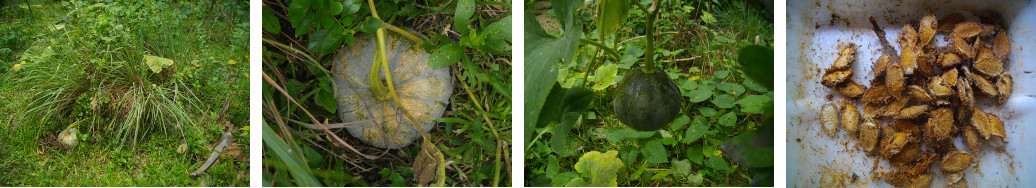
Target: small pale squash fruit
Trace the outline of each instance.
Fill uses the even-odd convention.
[[[370,85],[370,70],[375,53],[377,40],[375,36],[366,36],[339,50],[332,60],[336,99],[338,104],[338,112],[344,122],[363,122],[346,127],[349,132],[353,136],[369,144],[379,148],[397,149],[408,145],[421,136],[422,132],[429,132],[434,126],[434,120],[442,116],[445,111],[453,89],[453,81],[448,68],[432,69],[427,64],[429,55],[415,41],[387,31],[385,39],[386,56],[394,90],[398,96],[401,104],[396,104],[392,99],[384,100],[377,99]],[[422,128],[420,130],[414,127],[400,108],[404,108]]]
[[[619,84],[614,97],[613,102],[614,111],[620,122],[635,130],[642,131],[654,131],[662,128],[666,126],[679,114],[682,103],[682,97],[678,87],[672,79],[663,71],[658,70],[653,73],[644,73],[641,68],[630,69],[630,71]]]

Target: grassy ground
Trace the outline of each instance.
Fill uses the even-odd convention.
[[[248,129],[244,127],[248,124],[247,71],[247,61],[247,3],[238,1],[217,2],[218,6],[202,6],[209,3],[169,1],[139,2],[113,1],[47,1],[3,1],[0,6],[0,54],[0,148],[0,186],[247,186],[249,181],[248,170]],[[175,71],[162,75],[139,77],[155,84],[153,88],[165,87],[171,79],[183,84],[174,84],[198,98],[191,106],[179,101],[193,125],[183,126],[180,133],[156,123],[144,124],[153,127],[139,132],[145,132],[127,142],[116,141],[131,133],[119,133],[121,119],[131,119],[115,110],[105,110],[107,106],[92,107],[89,94],[113,92],[120,89],[98,88],[93,85],[74,85],[84,91],[57,98],[53,101],[70,101],[51,106],[61,108],[43,121],[30,120],[41,114],[25,113],[36,106],[29,103],[42,92],[30,92],[40,87],[24,85],[29,76],[25,71],[39,71],[42,66],[51,65],[70,72],[50,72],[56,75],[104,75],[111,79],[127,78],[118,71],[106,72],[102,70],[130,69],[144,61],[134,54],[149,54],[168,58],[179,65]],[[193,178],[187,176],[201,166],[223,131],[233,132],[235,142],[226,149],[218,162],[199,177]],[[56,137],[71,121],[89,119],[80,125],[80,143],[70,151],[58,145]],[[141,119],[149,123],[162,115]],[[53,51],[53,55],[41,56],[41,52]],[[76,71],[81,66],[98,68]],[[108,83],[94,81],[121,87],[120,83]],[[144,107],[146,112],[155,107]]]

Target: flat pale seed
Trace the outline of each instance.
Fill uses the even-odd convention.
[[[928,86],[929,91],[933,96],[938,97],[943,97],[951,95],[953,92],[950,87],[948,87],[947,83],[944,82],[941,77],[934,77],[929,81]],[[866,93],[865,96],[866,98]]]
[[[952,86],[957,84],[958,76],[958,74],[957,69],[949,69],[951,70],[944,71],[942,77],[943,81],[947,83],[947,85],[951,85]]]
[[[971,108],[974,104],[975,100],[970,81],[962,76],[958,77],[958,82],[956,86],[957,90],[957,95],[959,98],[959,100],[965,108]]]
[[[897,98],[890,104],[885,106],[883,112],[880,116],[889,117],[893,117],[903,109],[909,102],[909,97],[900,97],[902,98]]]
[[[898,64],[894,64],[887,69],[889,69],[885,78],[885,82],[887,87],[888,86],[893,95],[897,95],[901,93],[901,92],[905,86],[905,78],[903,74],[903,68]]]
[[[822,127],[826,134],[832,137],[834,137],[839,125],[839,114],[837,106],[833,102],[829,102],[824,104],[822,108],[822,112],[821,116],[822,120]]]
[[[988,45],[982,44],[976,48],[977,53],[976,58],[977,59],[982,60],[980,59],[991,58],[996,58],[992,50]]]
[[[970,38],[976,36],[981,32],[983,31],[983,25],[976,22],[969,21],[965,22],[962,22],[957,24],[951,33],[959,37],[966,38]]]
[[[890,164],[897,165],[903,165],[912,162],[921,156],[922,151],[920,143],[909,143],[904,146],[900,152],[892,156],[889,160]]]
[[[993,54],[994,52],[996,58],[999,59],[1003,60],[1004,59],[1009,55],[1010,51],[1010,42],[1007,37],[1003,30],[997,34],[997,35],[994,40],[993,47]]]
[[[915,85],[909,85],[911,86],[907,86],[907,92],[911,97],[911,98],[915,101],[923,103],[931,101],[932,99],[928,92],[923,89],[919,86]]]
[[[956,184],[962,180],[964,176],[964,172],[960,171],[956,172],[952,172],[946,173],[946,181],[948,185],[952,185]]]
[[[863,95],[863,94],[866,89],[866,88],[858,84],[854,81],[850,79],[838,85],[834,88],[844,96],[851,98],[858,98]]]
[[[949,67],[951,67],[957,65],[961,63],[961,59],[960,58],[957,54],[951,53],[941,53],[938,57],[937,61],[939,66],[944,68]]]
[[[907,46],[902,49],[901,55],[901,62],[904,74],[909,75],[913,74],[917,66],[919,57],[922,49],[912,46]]]
[[[843,98],[840,102],[841,102],[842,106],[841,113],[841,125],[843,129],[852,134],[857,132],[861,117],[859,112],[853,104]]]
[[[964,151],[959,150],[955,151],[949,153],[944,156],[940,164],[943,171],[950,172],[958,172],[963,170],[970,166],[973,161],[974,157],[970,154]]]
[[[822,85],[829,87],[833,87],[840,83],[841,83],[847,80],[852,74],[852,73],[851,69],[833,70],[835,69],[826,69],[825,74],[822,78]]]
[[[898,114],[895,115],[896,119],[909,119],[914,118],[928,111],[928,105],[915,105],[917,106],[913,106],[906,108],[902,109]]]
[[[883,54],[883,55],[879,57],[877,61],[873,64],[872,70],[876,76],[880,76],[880,75],[884,74],[890,64],[891,64],[889,55],[887,54]]]
[[[999,76],[1003,71],[1003,63],[996,59],[992,58],[984,58],[986,59],[981,59],[977,61],[972,65],[975,71],[990,78]]]
[[[986,79],[978,75],[974,74],[970,74],[966,72],[966,75],[971,83],[978,89],[979,93],[984,94],[982,95],[993,97],[997,96],[997,92],[995,86],[990,82]]]
[[[890,139],[888,144],[883,146],[882,155],[886,158],[890,158],[899,153],[905,145],[909,142],[910,138],[908,133],[899,132],[892,135]]]
[[[869,103],[874,103],[883,102],[891,98],[890,92],[888,88],[886,86],[882,85],[878,85],[873,87],[872,87],[866,91],[862,97],[862,101]]]
[[[852,43],[844,45],[838,54],[839,55],[833,63],[830,69],[848,69],[852,62],[856,61],[856,45]]]
[[[881,130],[881,128],[873,118],[864,118],[864,120],[860,127],[860,138],[859,147],[864,151],[868,153],[872,152],[876,148]]]
[[[977,132],[981,134],[984,139],[989,139],[993,132],[991,124],[987,115],[981,108],[974,107],[972,111],[971,118],[971,124],[976,128]]]
[[[932,183],[933,177],[929,174],[925,173],[917,176],[912,181],[911,179],[910,184],[909,184],[903,187],[912,188],[927,188],[931,186],[931,181]]]
[[[1003,122],[1002,121],[997,115],[990,113],[986,113],[987,118],[990,131],[990,135],[999,137],[1000,138],[1004,138],[1006,137],[1006,133]]]
[[[981,146],[984,140],[979,134],[973,125],[968,125],[966,126],[965,126],[963,138],[965,145],[970,149],[972,153],[976,153],[977,154],[981,153]]]
[[[916,31],[910,24],[905,24],[902,29],[899,38],[900,36],[898,43],[899,41],[900,46],[903,48],[913,47],[917,45],[918,37],[917,29]]]
[[[996,83],[997,94],[998,98],[997,98],[999,103],[1001,104],[1005,103],[1012,93],[1013,91],[1012,86],[1013,88],[1013,77],[1008,73],[1002,73]]]
[[[927,126],[931,128],[931,132],[929,133],[936,141],[942,140],[946,140],[950,139],[950,135],[953,130],[953,114],[951,109],[947,108],[941,108],[931,112],[931,116],[928,121]]]
[[[958,36],[952,36],[952,44],[951,44],[956,53],[965,59],[973,59],[975,54],[970,45],[966,43],[966,41],[962,38]]]
[[[924,45],[928,45],[931,40],[934,36],[936,32],[937,22],[936,17],[930,13],[926,13],[921,20],[919,26],[919,33],[920,39],[919,44]]]

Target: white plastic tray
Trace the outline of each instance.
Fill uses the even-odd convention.
[[[855,148],[856,139],[849,137],[845,131],[840,131],[834,139],[821,132],[819,117],[820,109],[830,95],[836,100],[843,97],[835,91],[819,84],[823,69],[830,66],[836,56],[837,44],[845,42],[852,42],[858,45],[858,60],[852,66],[854,74],[852,79],[866,86],[871,78],[870,68],[879,55],[881,46],[867,18],[873,16],[886,33],[886,39],[898,50],[897,40],[901,27],[908,22],[916,23],[928,11],[941,18],[952,13],[961,13],[968,16],[972,11],[991,10],[1001,13],[1011,44],[1011,52],[1005,68],[1014,78],[1014,89],[1009,101],[1002,105],[995,105],[981,100],[979,104],[986,111],[999,115],[1004,120],[1007,133],[1007,153],[998,153],[986,148],[978,157],[976,165],[965,171],[967,181],[971,187],[1026,187],[1036,185],[1036,119],[1036,53],[1036,3],[1029,1],[1009,1],[1005,0],[983,1],[940,0],[914,1],[880,0],[876,1],[841,0],[831,1],[800,1],[790,0],[787,9],[787,119],[787,182],[790,187],[814,187],[847,186],[890,187],[883,179],[876,177],[876,172],[885,172],[894,169],[883,159],[877,161]],[[945,175],[933,164],[933,187],[946,187]],[[942,35],[937,35],[934,39],[937,45],[944,46],[949,42],[943,41]],[[957,138],[957,148],[964,148],[962,142]],[[853,173],[859,176],[856,181],[852,182]]]

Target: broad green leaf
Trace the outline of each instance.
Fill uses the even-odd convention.
[[[458,62],[466,57],[466,54],[463,47],[455,43],[450,43],[441,46],[432,52],[429,56],[428,63],[430,68],[437,69],[447,67]]]
[[[548,34],[539,24],[531,10],[526,10],[524,21],[526,25],[524,31],[525,54],[526,58],[524,64],[526,71],[524,75],[525,89],[525,134],[526,142],[531,141],[531,134],[536,124],[547,96],[555,84],[557,77],[557,62],[568,62],[578,47],[578,41],[582,34],[582,26],[571,12],[582,5],[583,1],[572,1],[554,0],[552,3],[555,14],[564,27],[565,34],[560,38]]]
[[[685,133],[684,139],[682,143],[691,143],[695,142],[704,136],[707,131],[711,126],[710,124],[704,123],[698,120],[694,121],[696,122],[690,124]]]
[[[717,22],[717,21],[713,16],[713,15],[708,12],[704,11],[702,11],[701,20],[707,23],[708,24],[712,24]]]
[[[356,29],[359,31],[366,33],[375,33],[376,30],[381,27],[382,21],[372,17],[366,17],[366,19],[358,25]]]
[[[592,88],[594,91],[598,91],[606,89],[611,86],[614,81],[618,71],[618,66],[614,64],[608,64],[600,67],[596,70],[596,74],[594,76],[592,80],[596,82]]]
[[[721,171],[730,171],[729,163],[721,156],[716,156],[712,157],[709,157],[705,165],[713,169]]]
[[[165,58],[156,56],[145,55],[145,62],[146,64],[149,68],[151,70],[155,73],[160,73],[164,68],[173,64],[173,60]]]
[[[308,50],[310,51],[322,53],[328,53],[340,46],[345,40],[344,36],[340,27],[334,27],[330,29],[324,29],[316,31],[309,35],[309,43],[307,46]]]
[[[764,104],[770,101],[770,97],[763,95],[749,95],[735,102],[741,106],[741,111],[747,113],[761,114],[764,113]]]
[[[701,151],[702,151],[702,149],[701,145],[695,144],[694,144],[687,149],[685,153],[686,153],[686,157],[692,162],[699,165],[703,163],[704,155]]]
[[[581,114],[578,112],[566,112],[561,118],[560,123],[551,136],[550,145],[551,143],[551,149],[560,156],[565,157],[574,155],[577,148],[571,148],[575,146],[567,142],[568,135],[572,128],[581,122]]]
[[[751,79],[766,87],[771,91],[773,90],[774,86],[774,53],[773,49],[756,45],[752,45],[740,49],[738,53],[738,63],[742,66],[741,70]]]
[[[597,23],[598,31],[601,32],[603,36],[609,36],[612,32],[625,24],[628,14],[630,6],[631,6],[629,0],[602,0],[598,2],[597,15],[595,22]]]
[[[704,179],[701,174],[694,173],[690,163],[687,159],[677,161],[673,161],[672,163],[676,173],[672,174],[677,178],[684,179],[693,186],[697,186],[702,184]]]
[[[744,79],[743,81],[743,85],[749,89],[758,92],[767,92],[768,90],[766,87],[751,79]],[[748,77],[747,74],[746,77]]]
[[[649,138],[657,133],[654,131],[639,131],[633,130],[627,127],[620,127],[618,128],[614,128],[610,129],[608,133],[606,133],[605,137],[609,142],[614,143],[618,143],[625,139],[634,139],[632,140],[638,139]]]
[[[727,70],[718,70],[713,73],[716,79],[720,79],[720,80],[724,79],[729,76],[730,72]]]
[[[723,93],[729,94],[735,96],[739,96],[745,92],[745,88],[742,85],[734,83],[724,82],[725,83],[720,83],[716,88],[720,90],[725,92]]]
[[[579,176],[576,172],[563,172],[565,173],[560,173],[555,176],[550,177],[551,179],[551,185],[554,186],[559,187],[564,186],[572,180],[580,177]]]
[[[321,88],[316,94],[314,101],[317,104],[333,114],[336,112],[338,104],[334,94],[329,86],[325,90],[324,86],[327,85],[325,82],[321,82]]]
[[[732,111],[730,112],[729,112],[720,117],[719,122],[719,124],[726,126],[732,126],[736,124],[737,118],[736,113]]]
[[[711,102],[715,105],[720,108],[724,108],[724,109],[733,107],[734,105],[735,100],[734,96],[727,94],[720,94],[715,97]]]
[[[511,16],[507,16],[497,21],[492,23],[484,29],[483,34],[489,35],[485,40],[485,45],[480,48],[495,54],[510,54],[511,48],[511,26],[512,28]]]
[[[330,15],[333,16],[337,16],[337,15],[342,13],[343,9],[343,5],[341,3],[337,2],[328,2],[329,4],[328,11],[330,11]]]
[[[706,117],[711,118],[717,114],[717,112],[715,109],[708,107],[699,107],[698,110],[700,114]]]
[[[673,121],[668,128],[672,130],[680,130],[686,125],[690,122],[690,118],[686,115],[681,114],[677,119],[673,120]]]
[[[364,2],[361,0],[346,0],[341,4],[343,5],[343,9],[341,14],[344,16],[348,16],[353,14],[359,11]]]
[[[712,97],[713,93],[713,87],[710,85],[702,85],[695,89],[694,91],[690,92],[690,97],[689,102],[694,103],[698,103],[708,99]]]
[[[695,90],[698,86],[698,85],[697,81],[689,79],[682,79],[681,78],[679,87],[683,90],[691,91]],[[690,96],[689,94],[686,96]],[[683,92],[686,93],[688,92]]]
[[[772,135],[772,129],[767,130],[763,129],[758,130],[753,132],[740,134],[726,141],[721,147],[723,151],[735,161],[748,168],[772,167],[774,161],[773,156],[774,148],[772,144],[773,137],[760,136],[759,134],[763,134]]]
[[[263,5],[262,16],[262,23],[264,31],[268,32],[271,34],[276,35],[280,34],[281,31],[279,19],[277,17],[268,7],[264,6]]]
[[[460,34],[464,35],[468,34],[468,32],[471,28],[471,22],[470,20],[474,13],[476,9],[474,0],[458,0],[456,6],[456,10],[455,10],[453,19],[455,28]]]
[[[647,162],[652,163],[659,164],[664,163],[668,163],[669,152],[659,140],[655,139],[647,142],[641,149],[641,153],[644,155]]]
[[[570,182],[565,186],[585,186],[598,187],[609,186],[613,187],[617,186],[617,181],[619,174],[623,172],[625,168],[623,162],[616,157],[619,152],[612,150],[605,153],[594,151],[589,152],[580,157],[574,168],[577,172],[582,173],[585,177],[589,177],[589,181]]]

